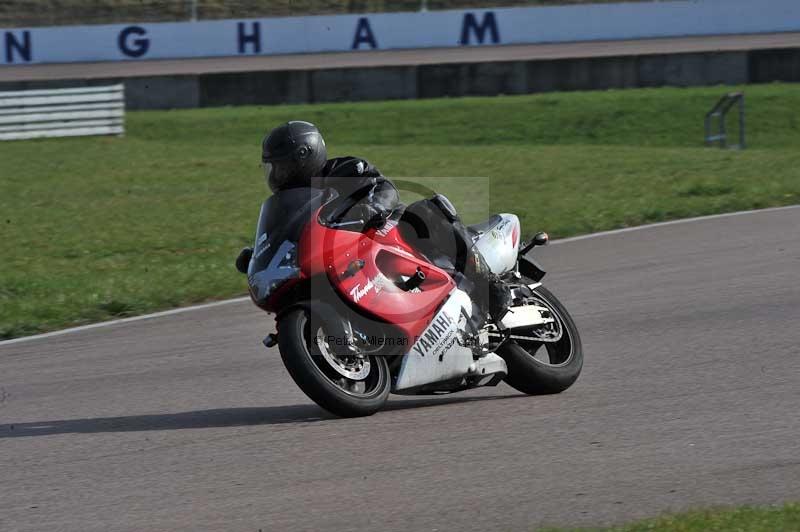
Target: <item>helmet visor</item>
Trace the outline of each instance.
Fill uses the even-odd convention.
[[[263,162],[262,165],[264,169],[264,174],[265,182],[268,186],[270,185],[269,180],[271,174],[273,170],[273,164],[270,162]]]
[[[296,181],[296,172],[295,163],[291,160],[287,161],[283,161],[265,162],[265,175],[268,186],[274,193],[284,189],[289,188],[293,181]]]

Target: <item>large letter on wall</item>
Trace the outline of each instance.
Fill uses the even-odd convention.
[[[6,32],[4,40],[5,42],[5,63],[14,63],[14,52],[16,52],[23,61],[30,62],[32,57],[31,50],[32,50],[31,43],[30,32],[25,30],[22,35],[22,42],[20,43],[12,32]]]
[[[366,17],[359,17],[354,38],[353,43],[351,48],[355,50],[359,48],[362,43],[366,43],[373,49],[377,48],[377,44],[373,33],[370,26],[369,21]]]
[[[473,13],[466,13],[463,19],[460,43],[462,45],[466,45],[470,44],[470,35],[474,32],[476,39],[479,44],[483,44],[487,29],[489,30],[492,44],[497,44],[501,41],[494,12],[489,11],[484,14],[482,22],[479,25]]]
[[[249,34],[245,32],[245,23],[240,22],[237,24],[238,30],[238,53],[242,54],[246,53],[246,46],[249,42],[253,47],[253,53],[261,53],[260,22],[253,22],[251,31]]]
[[[144,28],[137,26],[130,26],[125,28],[119,33],[118,40],[118,47],[123,54],[129,57],[136,58],[141,57],[147,53],[150,44],[150,40],[142,37],[147,34]],[[130,39],[128,38],[133,35],[138,36],[138,38]]]

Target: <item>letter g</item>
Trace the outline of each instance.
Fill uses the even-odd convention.
[[[118,47],[123,54],[129,57],[137,58],[146,54],[149,49],[150,44],[150,40],[146,38],[141,38],[146,34],[146,30],[139,26],[128,26],[119,33],[118,40]],[[139,36],[139,38],[130,39],[131,36]]]

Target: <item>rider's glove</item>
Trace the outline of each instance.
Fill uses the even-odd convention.
[[[391,213],[391,211],[384,209],[379,205],[367,204],[362,205],[361,217],[364,221],[364,230],[370,229],[372,228],[379,229],[383,227]]]

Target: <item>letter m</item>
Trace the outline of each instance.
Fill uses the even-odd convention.
[[[470,45],[470,35],[474,33],[478,44],[483,44],[484,42],[487,30],[490,32],[490,36],[492,44],[497,44],[501,41],[494,12],[488,11],[485,12],[481,23],[479,25],[474,13],[469,12],[464,14],[460,42],[461,45]]]

